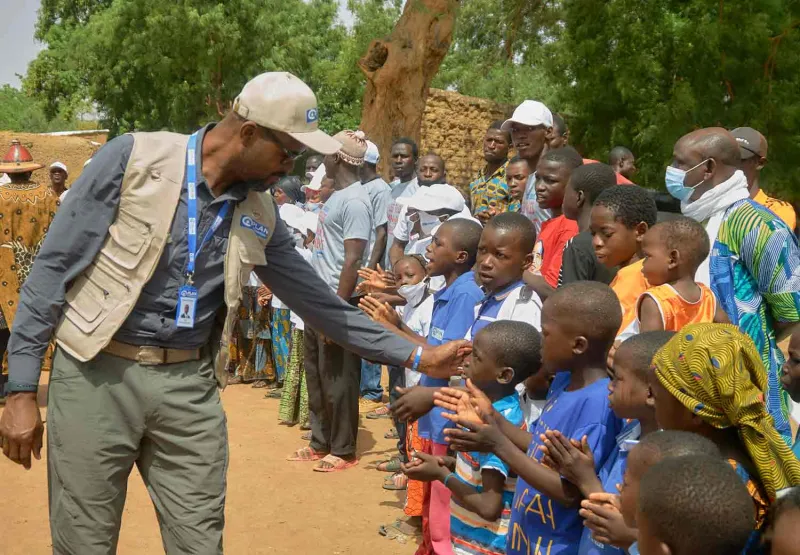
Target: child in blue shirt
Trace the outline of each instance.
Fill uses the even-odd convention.
[[[426,253],[428,275],[445,277],[446,287],[434,294],[434,304],[427,344],[437,345],[454,340],[463,339],[474,320],[474,306],[484,297],[471,270],[475,263],[482,227],[472,220],[456,219],[443,223],[435,233]],[[423,452],[437,456],[446,456],[447,448],[443,433],[448,421],[441,416],[442,409],[433,409],[433,392],[439,388],[448,385],[448,380],[432,378],[423,375],[418,386],[409,389],[397,388],[400,396],[391,406],[392,413],[400,420],[418,420],[418,433],[423,442]],[[423,502],[423,544],[420,549],[427,553],[448,554],[452,552],[450,546],[449,511],[450,492],[442,483],[426,484]]]
[[[626,549],[636,541],[636,530],[625,525],[621,512],[614,511],[615,499],[622,481],[628,454],[639,439],[658,429],[648,383],[648,370],[657,351],[670,340],[675,332],[655,331],[633,336],[622,343],[614,356],[609,387],[609,401],[615,415],[626,423],[616,438],[616,447],[604,466],[596,474],[592,452],[585,446],[585,437],[581,441],[569,440],[556,430],[546,432],[544,461],[578,488],[585,499],[579,514],[585,519],[578,555],[624,555]]]
[[[532,433],[521,430],[504,419],[478,398],[471,402],[481,406],[482,422],[477,423],[461,416],[462,409],[454,421],[469,430],[453,429],[446,431],[454,450],[487,450],[493,452],[519,476],[512,505],[506,552],[510,555],[527,555],[535,553],[554,555],[577,555],[583,525],[578,513],[581,492],[557,472],[541,463],[545,434],[549,430],[559,430],[566,438],[583,441],[593,454],[596,473],[603,467],[615,449],[615,438],[623,424],[613,413],[609,404],[606,360],[622,318],[619,300],[609,286],[596,282],[577,282],[557,290],[544,304],[542,315],[542,357],[545,370],[556,374],[550,389],[547,402]]]
[[[516,478],[510,471],[507,464],[492,453],[458,453],[457,459],[441,459],[420,452],[402,469],[411,479],[442,482],[452,493],[450,525],[453,551],[456,555],[504,555],[511,507]],[[493,409],[512,425],[524,426],[524,419],[516,387],[540,367],[541,362],[540,349],[540,334],[534,327],[526,323],[506,320],[486,324],[474,338],[472,356],[464,370],[473,387],[479,388],[491,402]]]

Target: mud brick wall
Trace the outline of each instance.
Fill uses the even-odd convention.
[[[484,165],[482,144],[486,129],[493,121],[506,119],[513,111],[513,106],[500,105],[485,99],[464,96],[455,92],[436,89],[430,89],[421,128],[420,154],[433,152],[442,156],[445,161],[449,183],[465,190]]]

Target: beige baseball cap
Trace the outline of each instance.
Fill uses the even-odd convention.
[[[234,101],[233,110],[242,117],[264,127],[286,133],[316,152],[327,155],[336,153],[341,148],[341,144],[318,128],[318,110],[316,97],[311,89],[302,80],[287,72],[267,72],[259,75],[248,82]]]

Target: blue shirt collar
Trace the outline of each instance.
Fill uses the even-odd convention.
[[[524,285],[524,281],[521,279],[510,284],[501,290],[494,293],[489,293],[487,292],[482,302],[492,299],[498,301],[502,301],[506,299],[510,294],[518,288]]]
[[[454,291],[463,284],[471,281],[475,282],[474,272],[471,270],[461,275],[449,286],[435,293],[434,294],[434,301],[441,301],[448,302],[452,296]]]

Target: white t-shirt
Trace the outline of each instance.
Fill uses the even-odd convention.
[[[434,303],[434,296],[432,292],[417,307],[413,307],[407,304],[403,307],[402,314],[402,320],[409,328],[420,336],[427,337],[429,333]],[[405,372],[406,383],[405,388],[412,387],[418,384],[421,378],[421,373],[407,368],[406,367]]]
[[[389,185],[391,188],[391,200],[387,212],[387,228],[388,234],[386,251],[384,259],[384,268],[390,268],[389,251],[394,240],[394,230],[398,220],[401,211],[404,205],[398,202],[398,199],[412,196],[419,188],[418,182],[415,176],[411,181],[401,183],[398,179],[394,181]]]

